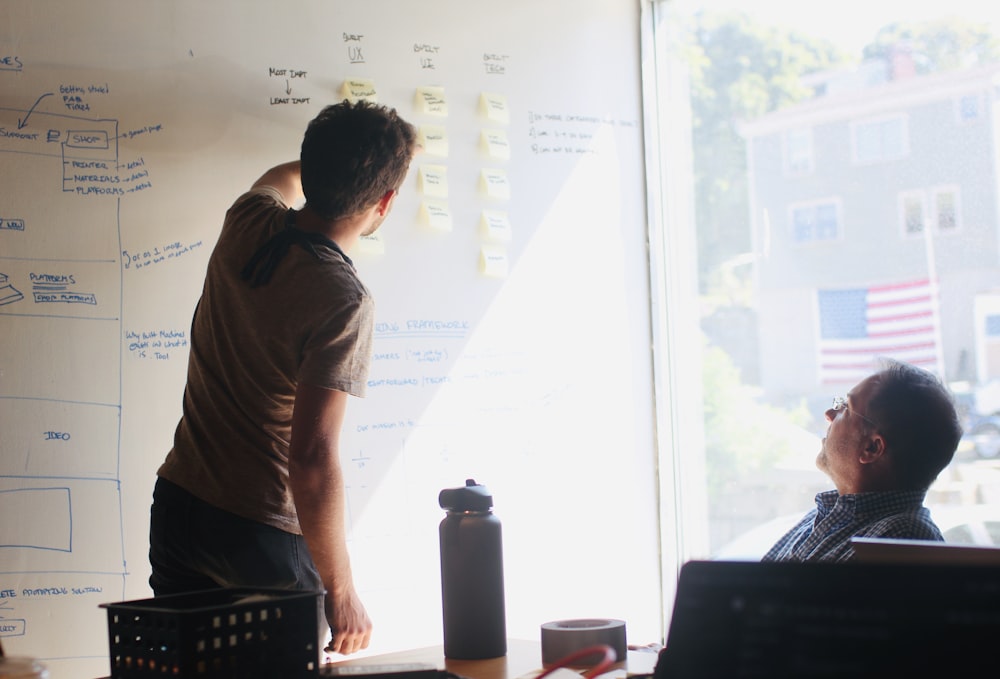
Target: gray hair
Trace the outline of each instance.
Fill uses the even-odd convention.
[[[880,371],[876,375],[877,389],[866,405],[866,414],[875,421],[886,442],[893,470],[903,488],[926,490],[953,458],[963,432],[953,396],[944,384],[933,373],[908,363],[890,359],[882,359]]]

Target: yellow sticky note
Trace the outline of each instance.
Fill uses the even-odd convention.
[[[360,237],[356,246],[356,250],[360,253],[369,254],[385,254],[385,245],[380,233],[376,232],[369,235]]]
[[[440,198],[446,198],[448,195],[447,168],[441,165],[424,165],[419,168],[418,175],[418,188],[421,193],[426,196]]]
[[[508,275],[509,267],[507,253],[504,248],[492,246],[483,246],[480,251],[479,268],[482,274],[489,277],[504,278]]]
[[[510,189],[506,172],[500,169],[491,169],[487,168],[482,170],[480,178],[480,184],[483,191],[488,197],[502,200],[506,200],[510,198]]]
[[[480,108],[483,115],[488,119],[498,123],[505,124],[509,124],[509,111],[506,98],[501,94],[482,92],[480,99]]]
[[[512,237],[512,230],[507,213],[503,211],[487,210],[483,210],[481,214],[480,225],[483,235],[490,240],[500,242],[509,242]]]
[[[443,116],[447,116],[448,113],[444,87],[426,86],[417,88],[416,92],[415,101],[416,108],[418,112],[430,115]]]
[[[510,158],[510,148],[507,137],[506,132],[502,130],[482,130],[481,135],[481,146],[486,153],[492,158],[506,160]]]
[[[373,81],[364,79],[348,79],[343,84],[341,88],[341,96],[353,102],[364,100],[377,103],[377,92]]]
[[[436,230],[445,231],[452,231],[452,218],[447,202],[436,200],[424,200],[421,205],[420,214],[422,223]]]
[[[418,140],[422,148],[424,153],[434,156],[445,157],[448,155],[448,139],[446,130],[443,126],[429,125],[421,125],[419,129]]]

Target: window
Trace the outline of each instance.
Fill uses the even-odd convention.
[[[976,94],[966,95],[957,98],[955,104],[957,121],[961,124],[970,123],[977,121],[983,116],[981,95]]]
[[[810,129],[789,130],[785,135],[785,172],[791,176],[807,175],[813,173],[813,156],[812,133]]]
[[[929,225],[933,227],[933,234],[938,235],[945,235],[954,233],[958,230],[960,217],[959,204],[959,192],[957,187],[949,186],[929,189],[904,192],[900,194],[900,216],[903,234],[907,236],[919,236],[924,234]]]
[[[923,191],[910,191],[902,194],[900,199],[901,209],[901,215],[904,235],[910,236],[922,234],[926,230],[927,214],[926,202]]]
[[[840,237],[840,225],[838,204],[832,200],[807,204],[795,205],[790,208],[792,229],[792,239],[794,243],[799,244],[812,242],[836,240]]]
[[[926,366],[957,391],[964,384],[972,396],[1000,390],[1000,300],[994,289],[1000,278],[1000,141],[991,129],[1000,79],[1000,4],[957,1],[962,9],[925,0],[880,3],[877,12],[866,2],[807,3],[796,0],[664,0],[656,3],[663,53],[657,55],[656,98],[667,123],[656,126],[661,137],[674,140],[655,149],[669,199],[663,211],[665,300],[669,300],[666,379],[672,416],[661,468],[674,484],[663,491],[678,532],[678,559],[715,556],[758,558],[833,484],[814,464],[826,431],[825,408],[876,368],[872,356],[879,351]],[[991,491],[975,473],[981,448],[963,439],[953,462],[927,494],[926,504],[943,524],[946,513],[973,511]],[[884,345],[864,315],[879,305],[894,306],[901,339],[919,333],[920,340]],[[856,336],[841,337],[829,331],[830,314],[848,314],[859,323]],[[693,267],[697,285],[672,272]],[[990,295],[989,320],[975,303]],[[839,350],[847,357],[833,369],[831,355]]]
[[[940,233],[952,233],[958,229],[960,216],[959,205],[959,193],[957,187],[935,188],[932,193],[935,226]]]
[[[988,338],[1000,338],[1000,314],[991,314],[985,318],[985,333]]]
[[[900,158],[908,154],[908,146],[906,118],[902,116],[895,116],[887,118],[854,123],[852,127],[854,162],[858,164],[865,164],[881,162]]]

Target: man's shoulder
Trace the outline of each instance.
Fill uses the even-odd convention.
[[[287,206],[284,204],[282,195],[273,187],[263,185],[252,188],[238,196],[233,202],[229,209],[229,213],[237,210],[243,209],[249,206],[278,208],[287,209]]]
[[[288,208],[282,201],[281,195],[271,187],[262,186],[250,190],[238,196],[227,210],[222,230],[222,236],[242,234],[249,230],[255,230],[259,224],[271,224],[271,229],[278,228],[277,224],[281,223],[281,213],[287,213]]]
[[[864,537],[877,537],[903,539],[914,539],[943,540],[943,536],[934,521],[928,509],[918,502],[914,504],[903,505],[887,503],[881,513],[873,517],[864,532]]]

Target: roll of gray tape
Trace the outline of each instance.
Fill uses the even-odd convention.
[[[615,651],[617,662],[624,662],[627,658],[626,626],[624,621],[612,619],[574,619],[544,623],[541,628],[542,665],[553,665],[574,652],[592,646],[601,644],[609,646]],[[603,657],[599,654],[593,654],[572,664],[578,667],[594,666]]]

